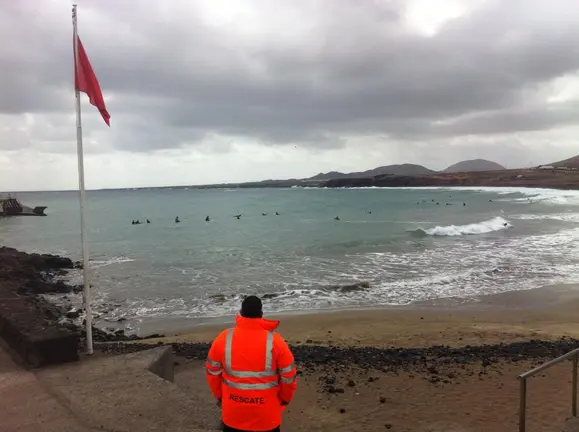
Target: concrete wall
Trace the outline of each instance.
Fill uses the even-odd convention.
[[[170,382],[174,382],[174,356],[173,351],[171,347],[167,347],[158,355],[152,359],[151,363],[148,368],[149,371],[166,380]]]

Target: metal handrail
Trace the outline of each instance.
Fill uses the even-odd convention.
[[[577,418],[577,392],[578,370],[579,347],[557,358],[519,375],[520,385],[519,426],[519,432],[526,432],[526,389],[527,379],[549,368],[570,358],[572,358],[573,363],[572,378],[572,416]]]

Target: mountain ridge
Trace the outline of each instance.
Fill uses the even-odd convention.
[[[548,165],[558,167],[576,168],[579,168],[579,155],[559,161]]]
[[[332,171],[325,173],[322,172],[314,176],[302,180],[309,181],[323,181],[341,179],[366,178],[385,175],[406,176],[421,176],[447,172],[477,172],[486,171],[505,170],[506,168],[495,162],[483,159],[475,159],[460,161],[451,165],[444,170],[438,171],[430,169],[422,165],[405,163],[406,164],[398,164],[383,166],[364,171],[358,172],[343,173],[338,171]]]
[[[326,180],[342,178],[358,178],[371,177],[388,174],[393,175],[423,175],[434,174],[436,171],[427,168],[421,165],[413,164],[396,164],[394,165],[382,166],[365,171],[357,172],[344,173],[336,171],[332,171],[325,173],[320,173],[312,177],[307,178],[304,180]]]

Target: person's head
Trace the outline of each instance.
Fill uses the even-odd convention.
[[[243,300],[240,313],[242,317],[249,318],[262,318],[263,314],[262,305],[261,299],[256,296],[248,296]]]

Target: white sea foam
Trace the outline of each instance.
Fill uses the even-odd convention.
[[[562,213],[558,214],[526,214],[509,216],[514,219],[525,220],[555,220],[567,222],[579,222],[579,213]]]
[[[305,247],[299,254],[278,256],[276,248],[265,258],[232,250],[228,247],[207,248],[205,252],[212,259],[235,263],[234,267],[176,262],[163,276],[178,273],[174,280],[177,287],[185,277],[190,286],[177,291],[170,282],[152,291],[141,289],[134,277],[121,280],[104,280],[115,271],[114,266],[95,276],[94,302],[99,305],[121,298],[114,309],[94,307],[103,318],[115,323],[121,317],[128,319],[119,325],[138,326],[150,319],[172,319],[176,320],[230,316],[238,311],[241,299],[247,294],[270,294],[264,300],[268,312],[275,312],[375,305],[402,305],[413,301],[447,297],[471,297],[475,295],[534,288],[548,284],[579,281],[579,255],[575,249],[579,238],[579,228],[570,222],[579,222],[579,211],[565,206],[579,205],[579,191],[519,188],[465,187],[430,187],[426,188],[370,188],[378,192],[396,189],[428,189],[441,194],[469,191],[464,195],[480,195],[483,212],[468,220],[476,223],[450,225],[446,214],[430,212],[406,218],[387,217],[365,220],[355,216],[348,222],[362,224],[389,222],[399,236],[394,245],[380,241],[375,245],[362,237],[332,242],[332,253],[326,253],[324,247]],[[417,240],[407,235],[396,223],[408,223],[409,219],[422,228],[417,233],[421,236],[439,237],[434,241]],[[370,281],[370,288],[348,291],[327,289],[329,285],[351,284],[359,281]],[[90,263],[96,268],[133,260],[126,257],[116,257]],[[482,235],[508,229],[512,226],[510,220],[520,229],[510,231],[505,235]],[[335,244],[352,246],[337,252]],[[476,204],[462,210],[468,216]],[[225,295],[222,299],[214,297],[219,291]],[[497,204],[486,206],[489,197]],[[568,223],[548,223],[549,219]],[[454,211],[449,217],[462,217]],[[542,223],[532,223],[531,220],[546,220]],[[137,272],[137,266],[125,266]],[[260,263],[260,267],[251,264],[254,260]],[[377,238],[383,235],[378,227]],[[540,214],[552,210],[552,215]]]
[[[468,235],[485,234],[510,228],[512,225],[505,219],[501,217],[496,217],[485,221],[463,225],[458,225],[438,226],[426,229],[420,228],[413,232],[420,234],[434,236],[453,236]]]
[[[492,193],[505,196],[507,195],[518,194],[524,195],[524,197],[514,197],[511,199],[501,199],[504,201],[518,201],[522,203],[535,202],[540,202],[548,204],[563,205],[579,205],[579,190],[567,190],[540,188],[510,187],[463,186],[433,186],[411,187],[358,187],[340,188],[338,189],[353,190],[421,190],[444,191],[454,192],[461,191],[470,191],[488,193]],[[325,189],[330,190],[335,188],[304,187],[303,189],[309,189],[316,190]]]
[[[478,186],[464,187],[419,187],[413,188],[403,187],[390,189],[419,189],[449,191],[474,191],[490,193],[495,193],[502,196],[518,194],[524,195],[524,197],[513,197],[512,200],[526,203],[531,202],[540,202],[549,204],[570,205],[579,205],[579,190],[566,190],[539,188],[507,187],[476,187]],[[512,201],[506,198],[505,201]]]
[[[92,260],[90,261],[91,267],[92,269],[96,269],[100,268],[114,264],[118,264],[128,262],[132,262],[135,260],[127,257],[122,256],[120,257],[113,257],[103,260]]]

